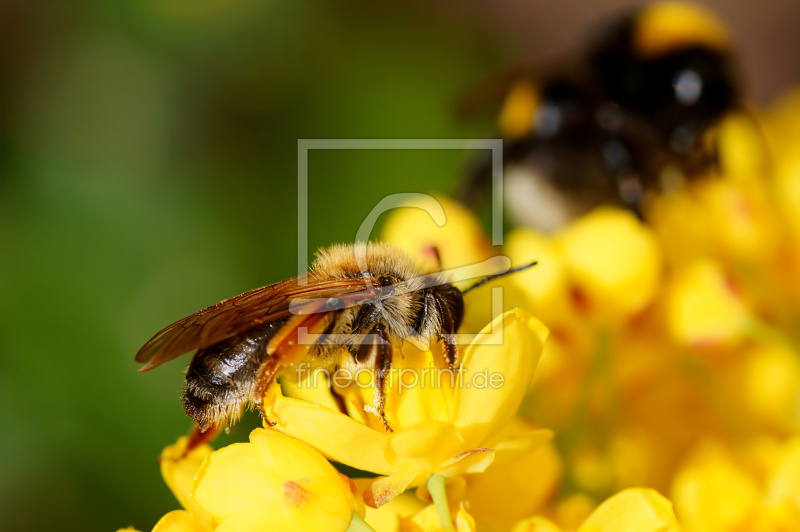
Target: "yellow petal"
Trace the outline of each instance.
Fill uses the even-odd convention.
[[[653,233],[629,212],[602,207],[590,213],[566,228],[557,238],[566,266],[588,312],[600,322],[613,324],[618,320],[643,310],[652,300],[658,288],[661,276],[661,253]]]
[[[383,477],[379,477],[370,481],[363,493],[364,501],[369,507],[376,508],[382,507],[407,490],[420,485],[426,481],[429,475],[424,473],[416,472],[407,472]]]
[[[357,507],[349,485],[344,482],[333,466],[311,447],[300,441],[273,430],[257,429],[250,434],[250,443],[234,444],[212,453],[206,460],[198,476],[193,495],[198,504],[214,515],[219,523],[217,530],[342,530],[346,530]]]
[[[175,510],[163,516],[154,527],[152,532],[210,532],[215,529],[213,526],[192,516],[192,514],[184,510]]]
[[[781,344],[758,346],[748,353],[737,366],[735,386],[746,405],[753,413],[772,427],[776,427],[780,433],[794,433],[800,428],[800,363],[796,352]]]
[[[495,453],[494,449],[484,448],[479,448],[462,452],[456,455],[446,462],[438,469],[437,474],[447,477],[453,477],[457,476],[484,472],[490,466],[494,459]]]
[[[555,520],[560,526],[566,530],[575,530],[585,521],[597,506],[596,501],[587,495],[582,493],[574,493],[556,503],[555,512]]]
[[[309,444],[331,460],[345,464],[358,469],[384,475],[398,473],[402,470],[388,462],[385,457],[385,449],[388,443],[388,435],[380,432],[358,422],[347,416],[323,406],[301,400],[283,396],[278,386],[272,386],[266,394],[263,405],[269,420],[276,423],[275,428]]]
[[[167,485],[183,507],[185,509],[199,520],[210,525],[213,521],[213,517],[207,512],[197,505],[196,501],[191,497],[191,491],[201,465],[206,457],[210,455],[213,449],[207,444],[198,446],[187,454],[186,449],[189,441],[189,437],[180,437],[176,443],[165,448],[159,459],[161,473]]]
[[[376,532],[397,532],[399,525],[400,518],[416,515],[427,505],[421,501],[412,493],[406,493],[391,500],[391,501],[377,509],[367,506],[365,520]]]
[[[530,307],[525,307],[546,323],[551,325],[569,320],[573,313],[570,298],[567,272],[563,257],[550,238],[530,229],[516,229],[506,237],[504,249],[513,264],[524,264],[535,260],[539,262],[535,267],[516,273],[508,278],[509,282],[520,289],[527,297],[530,302]]]
[[[631,488],[620,492],[602,503],[589,517],[577,532],[610,532],[625,531],[648,532],[679,532],[681,528],[670,503],[667,499],[654,490],[642,488]]]
[[[611,491],[613,483],[613,465],[608,459],[603,452],[593,446],[584,444],[578,444],[569,455],[568,462],[572,471],[571,477],[579,490],[594,493],[603,493]]]
[[[531,380],[548,333],[543,324],[520,310],[514,310],[501,315],[484,329],[466,351],[458,378],[454,398],[454,424],[464,438],[465,450],[480,447],[481,442],[498,428],[504,426],[514,417]]]
[[[311,371],[308,376],[299,380],[294,380],[287,378],[281,378],[280,383],[281,392],[286,396],[304,400],[312,403],[317,404],[332,410],[338,410],[338,406],[330,389],[328,378],[324,371]],[[301,375],[305,373],[305,368],[298,368],[297,373]],[[287,372],[290,376],[292,372]]]
[[[562,529],[548,519],[541,517],[532,517],[519,522],[515,525],[511,532],[561,532]]]
[[[468,475],[465,499],[470,501],[470,511],[482,528],[490,524],[496,527],[506,529],[525,517],[539,513],[549,499],[555,495],[561,476],[561,465],[558,454],[549,439],[549,431],[528,431],[519,433],[507,434],[507,439],[496,445],[495,460],[481,475]],[[545,527],[544,525],[533,523],[526,530],[537,530],[533,525]],[[515,430],[525,430],[525,425],[515,425]]]
[[[748,516],[742,524],[735,532],[793,532],[800,529],[800,509],[787,504],[764,506],[757,512]]]
[[[443,422],[429,422],[414,427],[404,428],[390,435],[386,455],[387,460],[392,464],[402,467],[411,467],[431,473],[435,472],[441,464],[464,449],[464,443],[459,433],[452,424]]]
[[[413,517],[401,518],[398,532],[449,532],[442,525],[438,512],[434,505],[429,505]],[[463,503],[453,518],[456,532],[474,532],[476,529],[474,518],[465,510]]]
[[[676,510],[688,530],[710,532],[721,532],[731,530],[745,518],[758,503],[759,497],[758,487],[754,480],[736,465],[720,445],[706,444],[698,448],[682,469],[676,474],[671,491]]]
[[[771,504],[775,505],[787,503],[800,513],[800,438],[796,437],[786,444],[783,454],[767,484],[766,501]]]
[[[739,113],[726,117],[718,127],[717,141],[721,172],[728,178],[739,180],[746,180],[765,177],[770,170],[771,158],[762,130],[763,128],[751,113]]]
[[[749,322],[748,313],[741,300],[732,289],[722,269],[717,263],[706,260],[696,262],[678,275],[671,289],[668,304],[668,323],[673,336],[680,344],[696,347],[727,345],[739,339],[744,333]]]
[[[789,228],[796,241],[800,238],[800,153],[793,151],[786,156],[781,158],[775,173],[776,199]]]
[[[772,256],[783,230],[783,222],[775,218],[776,209],[773,199],[765,189],[763,180],[736,182],[732,180],[717,180],[709,182],[702,190],[706,219],[713,245],[725,259],[747,262],[763,260]]]
[[[391,422],[398,425],[397,429],[414,426],[429,422],[442,422],[451,420],[452,396],[452,387],[455,382],[455,375],[447,368],[440,344],[432,345],[431,350],[421,351],[409,343],[404,341],[401,351],[396,353],[393,363],[393,369],[390,375],[389,390],[387,396],[387,413]]]

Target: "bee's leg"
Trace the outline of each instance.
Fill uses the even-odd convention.
[[[343,397],[336,392],[331,385],[330,392],[340,412],[345,415],[349,415],[347,408],[346,403]]]
[[[253,401],[259,409],[261,416],[266,424],[273,428],[278,423],[274,421],[270,421],[263,407],[263,399],[269,388],[274,382],[280,366],[277,357],[268,356],[259,369],[255,387],[252,398]]]
[[[186,454],[187,454],[197,447],[211,442],[222,430],[222,425],[212,426],[204,430],[195,425],[192,431],[189,435],[189,440],[187,445]]]
[[[376,349],[374,361],[375,381],[375,398],[372,413],[378,416],[384,425],[387,432],[394,432],[389,424],[385,414],[385,409],[387,390],[387,381],[391,368],[393,352],[392,344],[388,334],[385,328],[382,324],[376,324],[370,331],[370,336],[374,335],[378,339],[363,343],[360,347],[358,356],[363,360],[362,356],[372,348]]]
[[[443,335],[445,356],[447,362],[450,369],[454,369],[458,367],[459,364],[458,349],[455,338],[455,336],[451,334]]]
[[[439,294],[430,294],[430,300],[426,300],[426,306],[432,303],[437,309],[441,317],[442,323],[442,333],[439,339],[444,340],[446,361],[450,369],[455,369],[459,366],[458,354],[458,350],[455,337],[457,327],[456,322],[457,318],[453,315],[448,306],[444,304]]]

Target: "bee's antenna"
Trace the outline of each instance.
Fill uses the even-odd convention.
[[[470,287],[462,291],[462,294],[485,284],[493,280],[506,275],[515,273],[533,267],[539,263],[535,260],[534,262],[521,266],[511,269],[507,271],[489,276],[479,281]]]

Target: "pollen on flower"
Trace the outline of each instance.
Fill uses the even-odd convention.
[[[384,486],[382,487],[376,487],[364,493],[364,502],[369,506],[375,508],[379,508],[386,504],[390,501],[398,494],[388,486]]]
[[[290,480],[286,480],[283,485],[283,492],[284,500],[290,505],[298,507],[308,500],[308,492],[304,486],[298,482]]]
[[[491,448],[477,448],[469,450],[456,454],[453,458],[453,460],[457,460],[472,454],[488,452],[492,450]]]

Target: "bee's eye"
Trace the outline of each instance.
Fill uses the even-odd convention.
[[[388,277],[382,276],[377,279],[377,286],[380,287],[384,287],[392,285],[392,281]]]

